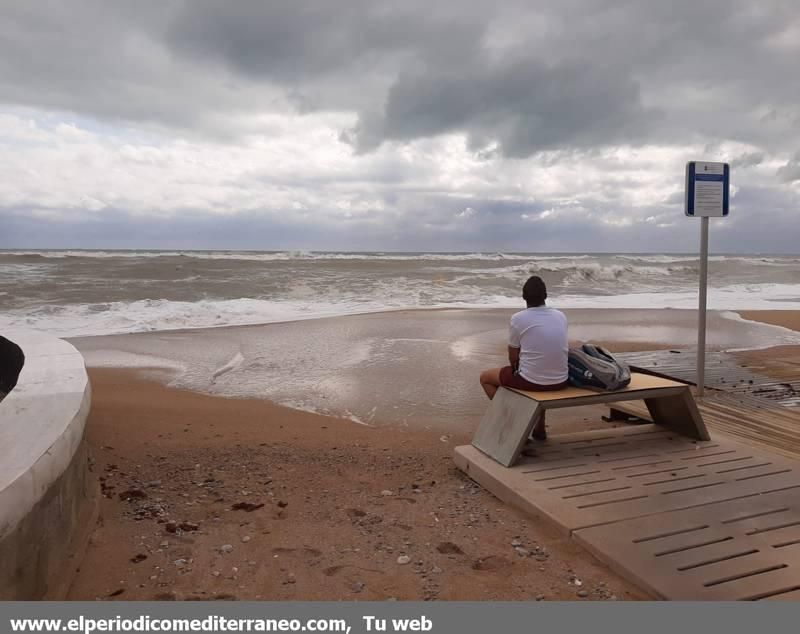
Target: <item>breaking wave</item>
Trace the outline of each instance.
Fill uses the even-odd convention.
[[[58,306],[43,306],[33,310],[7,311],[0,315],[0,329],[18,327],[46,331],[57,336],[68,337],[270,323],[407,309],[473,308],[520,308],[520,301],[516,295],[493,294],[482,297],[472,293],[466,302],[455,294],[441,297],[440,301],[423,303],[412,294],[402,294],[390,301],[352,296],[338,301],[271,301],[247,298],[185,302],[165,300],[151,300]],[[697,305],[697,291],[655,292],[639,292],[589,296],[566,291],[553,298],[550,304],[562,308],[661,308],[694,309]],[[738,285],[709,290],[709,307],[719,310],[771,309],[800,309],[800,284],[794,285],[768,285],[759,289]]]

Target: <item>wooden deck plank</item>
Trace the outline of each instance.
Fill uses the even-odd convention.
[[[791,489],[749,498],[621,522],[613,525],[577,530],[574,537],[602,560],[658,597],[675,600],[747,600],[778,597],[800,590],[800,547],[781,545],[796,540],[800,545],[800,489]]]
[[[719,440],[712,443],[694,442],[682,436],[666,433],[655,437],[618,435],[618,443],[606,443],[587,449],[571,441],[570,435],[556,437],[541,446],[541,455],[507,469],[473,448],[457,448],[457,463],[481,484],[484,478],[494,486],[485,485],[503,500],[506,495],[503,487],[511,489],[517,494],[534,500],[539,511],[552,518],[566,532],[593,525],[615,522],[624,519],[755,495],[768,491],[800,486],[800,476],[795,463],[776,455],[757,451],[729,440]],[[752,473],[743,472],[737,467],[764,464]],[[595,432],[599,436],[607,437],[609,432]],[[597,489],[598,480],[604,485]]]

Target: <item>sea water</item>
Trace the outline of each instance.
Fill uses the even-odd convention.
[[[699,260],[690,254],[425,253],[254,252],[250,251],[36,251],[0,251],[0,327],[24,327],[66,337],[293,321],[318,317],[414,308],[520,307],[520,287],[528,276],[538,274],[548,283],[549,304],[563,308],[696,308]],[[709,264],[709,308],[721,310],[758,309],[800,309],[800,256],[753,255],[713,255]]]

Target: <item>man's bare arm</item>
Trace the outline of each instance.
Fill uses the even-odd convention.
[[[512,368],[516,371],[519,365],[519,361],[520,349],[508,345],[508,354],[509,362]]]

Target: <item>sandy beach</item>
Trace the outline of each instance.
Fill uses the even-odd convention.
[[[348,421],[285,409],[265,401],[212,397],[169,388],[137,378],[130,370],[91,371],[94,398],[87,434],[102,487],[101,517],[69,599],[268,599],[349,600],[490,599],[497,600],[640,599],[642,594],[544,522],[528,518],[496,500],[459,473],[452,464],[452,447],[468,441],[468,434],[445,436],[434,432],[387,427],[371,428]]]
[[[414,599],[575,600],[642,599],[646,596],[543,521],[521,515],[472,483],[452,466],[452,448],[467,442],[486,405],[475,380],[477,368],[502,359],[504,322],[508,311],[411,311],[263,326],[77,339],[91,366],[127,362],[129,368],[95,367],[90,370],[94,400],[86,434],[102,489],[101,518],[71,592],[70,599]],[[347,396],[329,409],[403,411],[402,415],[374,416],[367,426],[347,419],[287,408],[265,399],[226,393],[224,380],[241,380],[250,387],[260,374],[267,392],[271,381],[266,355],[293,346],[301,337],[314,338],[327,331],[329,387],[342,390]],[[680,346],[692,319],[691,311],[649,311],[627,343],[622,334],[604,342],[616,351]],[[356,361],[336,353],[337,333],[352,349],[389,327],[400,331],[404,363],[392,375],[390,361],[361,348]],[[551,434],[608,426],[601,420],[602,408],[586,407],[548,417]],[[760,342],[792,331],[762,331],[758,324],[716,316],[708,324],[716,339],[741,339],[755,332]],[[745,354],[770,366],[793,363],[800,347],[785,345]],[[797,313],[743,313],[742,317],[788,328],[797,327]],[[614,320],[614,314],[571,314],[573,338],[588,321]],[[298,398],[288,387],[305,389],[292,363],[283,368],[288,398]],[[204,373],[212,379],[204,390],[185,388]],[[175,356],[180,350],[198,360],[193,373],[186,373],[187,359]],[[243,358],[229,370],[224,367],[234,347]],[[642,340],[648,321],[658,324],[649,331],[665,337]],[[441,370],[461,360],[457,371],[445,381]],[[146,367],[154,357],[172,362]],[[408,412],[418,412],[417,424],[409,424]],[[264,347],[247,350],[257,340]]]

